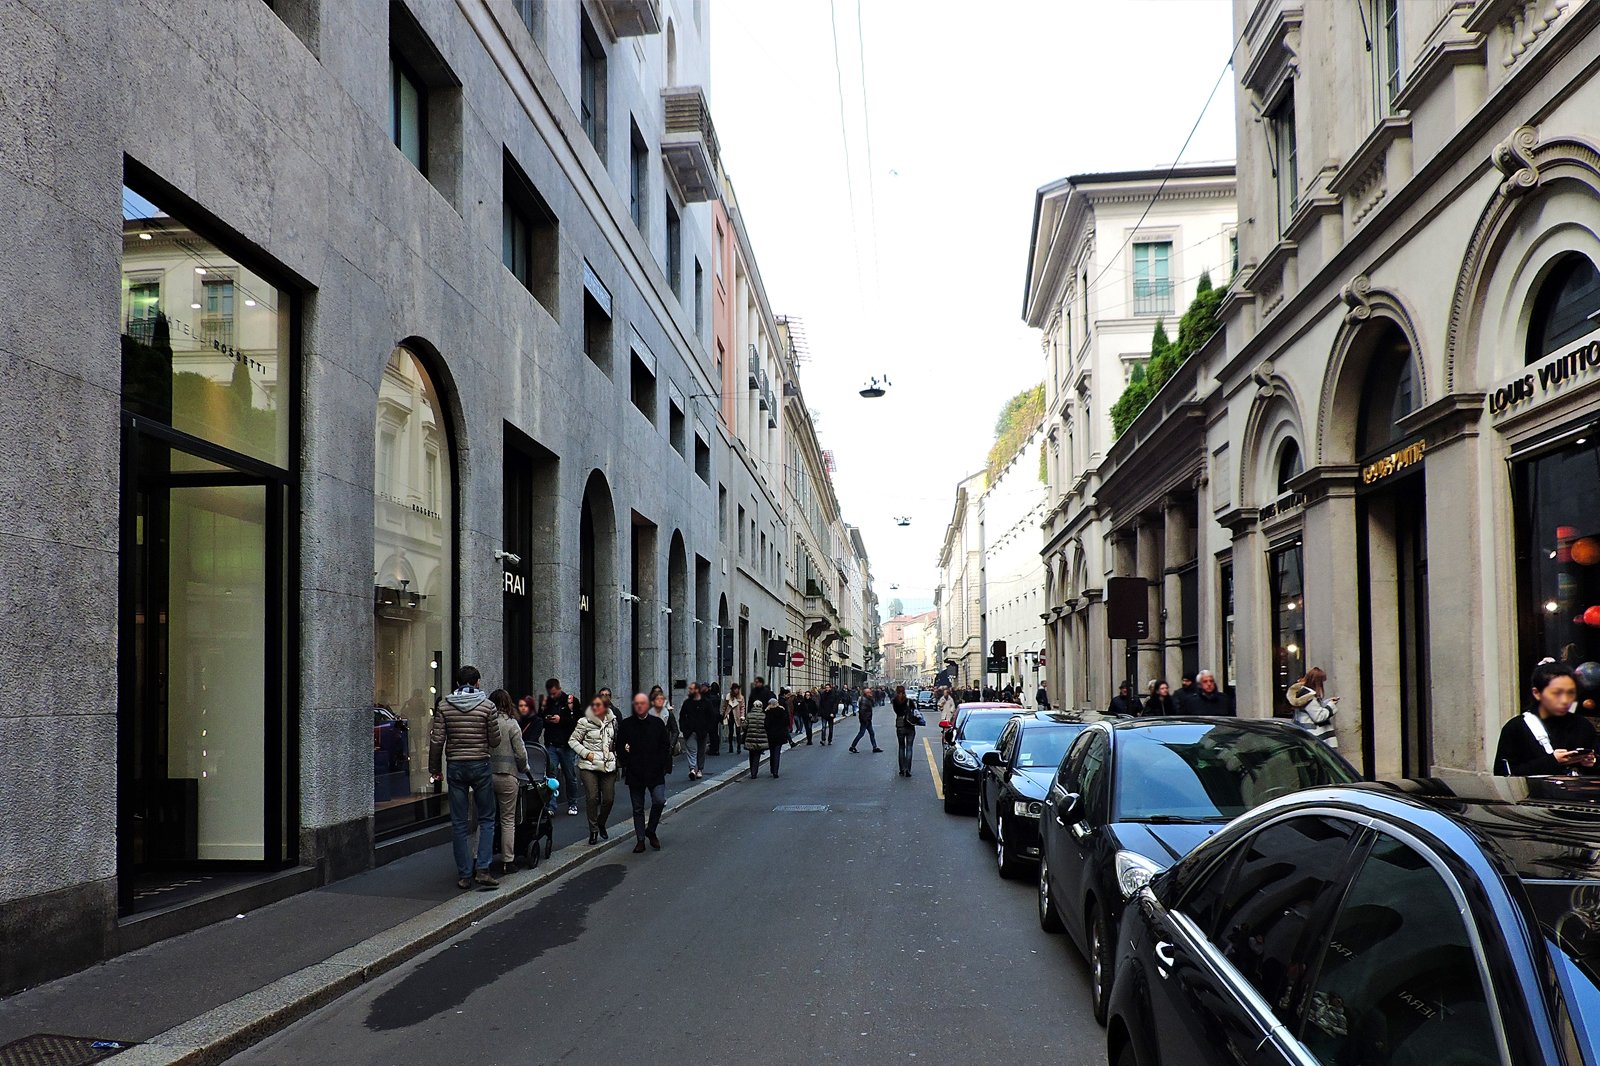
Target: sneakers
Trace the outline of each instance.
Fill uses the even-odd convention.
[[[472,880],[469,878],[460,878],[457,882],[458,889],[465,890],[472,888]]]
[[[872,750],[873,753],[881,753],[885,750],[877,747],[874,747]]]
[[[848,750],[852,753],[858,753],[858,749],[852,745]]]
[[[580,812],[576,803],[573,803],[568,806],[567,812],[568,816],[575,816]]]
[[[500,886],[500,882],[496,878],[486,871],[479,871],[474,874],[473,881],[478,887],[488,890],[496,889]]]

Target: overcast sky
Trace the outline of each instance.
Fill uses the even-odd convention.
[[[824,446],[837,455],[835,482],[846,520],[862,528],[881,602],[900,596],[910,611],[931,605],[938,555],[957,480],[982,466],[1004,400],[1043,378],[1039,337],[1020,321],[1033,194],[1039,186],[1068,174],[1170,164],[1190,132],[1235,40],[1228,0],[989,0],[967,3],[902,0],[723,0],[712,10],[712,113],[773,310],[804,319],[812,356],[799,373]],[[1217,93],[1183,159],[1232,159],[1234,150],[1231,77]],[[865,400],[856,391],[875,373],[893,380],[885,399]]]

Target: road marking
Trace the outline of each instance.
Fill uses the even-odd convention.
[[[944,797],[941,773],[931,748],[931,743],[928,738],[924,736],[923,740],[925,751],[934,783],[936,797],[942,801]]]

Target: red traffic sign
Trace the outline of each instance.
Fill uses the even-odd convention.
[[[795,668],[803,667],[806,662],[805,654],[800,651],[795,651],[791,653],[790,660],[791,666]]]

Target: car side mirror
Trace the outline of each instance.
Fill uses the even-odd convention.
[[[984,753],[981,760],[983,766],[989,768],[998,768],[1004,763],[999,750],[989,750]]]
[[[1064,824],[1072,824],[1082,820],[1082,802],[1081,795],[1076,793],[1069,793],[1057,801],[1055,807],[1056,818]]]

